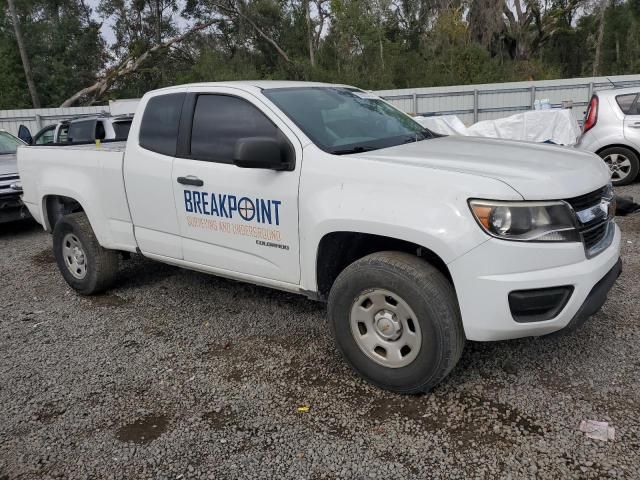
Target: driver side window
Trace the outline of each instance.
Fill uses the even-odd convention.
[[[247,101],[240,98],[226,95],[204,94],[198,96],[194,113],[190,147],[190,158],[221,163],[232,163],[235,145],[239,139],[249,137],[261,137],[278,138],[278,129],[260,110]]]
[[[50,144],[54,142],[54,138],[55,126],[53,126],[44,131],[36,140],[35,143],[37,145],[41,145]]]

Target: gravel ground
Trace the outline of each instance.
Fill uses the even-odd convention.
[[[337,355],[328,331],[323,306],[296,296],[195,273],[136,258],[125,263],[117,288],[100,297],[82,298],[71,291],[59,275],[51,253],[51,237],[29,222],[0,228],[2,283],[0,287],[0,474],[0,479],[95,478],[126,479],[224,478],[640,478],[640,314],[640,215],[619,219],[623,234],[624,271],[603,309],[582,330],[570,336],[491,343],[468,343],[460,364],[442,385],[429,395],[400,396],[381,391],[356,378]],[[615,442],[590,441],[578,428],[582,419],[608,421],[616,430]],[[617,191],[640,198],[640,183]],[[301,405],[311,406],[308,412],[297,412]]]

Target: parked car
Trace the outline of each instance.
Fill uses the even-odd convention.
[[[47,126],[42,129],[32,138],[28,128],[22,125],[18,136],[30,145],[43,145],[77,143],[92,143],[98,140],[127,140],[133,116],[129,115],[121,116],[85,116]]]
[[[585,150],[596,153],[602,158],[610,169],[613,185],[626,185],[635,180],[640,169],[640,87],[633,87],[598,91],[590,100],[585,117],[582,135],[576,147]]]
[[[69,126],[69,121],[63,121],[56,124],[46,126],[42,129],[32,138],[27,128],[21,125],[18,135],[20,138],[30,145],[45,145],[57,143],[66,143]]]
[[[256,81],[185,85],[148,92],[140,102],[127,144],[21,148],[17,154],[26,203],[35,219],[53,234],[53,251],[62,276],[79,294],[94,294],[114,284],[121,259],[134,252],[170,264],[327,300],[331,329],[340,351],[359,374],[378,386],[404,393],[425,391],[442,381],[459,361],[466,340],[485,341],[542,335],[577,327],[600,308],[620,272],[620,231],[613,219],[613,197],[609,171],[595,154],[555,146],[485,138],[435,135],[380,98],[353,87],[317,83]]]
[[[17,147],[24,144],[22,141],[5,131],[0,130],[0,223],[4,223],[30,217],[29,213],[27,209],[23,204],[20,198],[22,191],[21,185],[19,180],[16,153]]]

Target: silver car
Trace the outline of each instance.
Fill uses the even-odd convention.
[[[0,130],[0,223],[4,223],[29,217],[29,212],[23,204],[20,198],[22,191],[19,180],[18,173],[16,155],[17,146],[24,145],[22,141],[7,132]]]
[[[603,158],[609,167],[613,185],[626,185],[630,183],[637,177],[640,167],[640,87],[632,87],[600,91],[592,96],[585,117],[582,135],[576,147],[596,153]]]

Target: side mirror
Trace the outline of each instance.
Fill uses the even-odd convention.
[[[33,145],[33,139],[29,130],[25,125],[20,125],[18,132],[18,138],[22,140],[29,145]]]
[[[294,164],[292,160],[293,156],[292,148],[285,141],[269,137],[247,137],[239,139],[236,143],[233,156],[233,162],[236,166],[244,168],[253,168],[279,170],[292,170]]]

